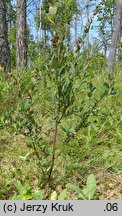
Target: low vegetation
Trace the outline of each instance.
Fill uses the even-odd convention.
[[[83,200],[122,199],[122,193],[121,185],[122,179],[122,165],[121,167],[122,156],[122,77],[121,73],[122,69],[122,56],[121,25],[120,18],[122,14],[122,3],[119,1],[80,1],[70,0],[66,1],[62,0],[58,1],[6,1],[0,0],[0,95],[0,199],[19,200],[79,200]],[[29,26],[30,21],[31,28],[35,24],[33,31]]]
[[[122,81],[119,67],[116,69],[116,73],[114,77],[114,82],[109,82],[106,71],[97,72],[93,74],[88,69],[86,74],[81,71],[85,67],[76,62],[83,56],[80,55],[71,62],[62,60],[61,75],[56,73],[57,67],[53,59],[49,69],[45,71],[44,64],[38,70],[18,72],[14,71],[10,77],[5,76],[3,72],[0,73],[0,155],[1,162],[0,167],[1,176],[0,183],[0,198],[3,199],[100,199],[117,199],[121,198],[121,169],[122,115],[121,111],[122,91]],[[93,187],[89,190],[88,181]],[[74,63],[75,65],[75,73],[74,70]]]

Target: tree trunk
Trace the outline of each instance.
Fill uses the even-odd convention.
[[[86,13],[87,19],[87,23],[89,23],[89,10],[90,4],[90,0],[87,0],[87,4]],[[89,30],[86,37],[87,49],[89,52],[90,44],[90,40],[89,36],[90,38],[89,34]]]
[[[116,12],[114,20],[113,31],[111,43],[109,56],[108,63],[109,72],[112,73],[113,69],[114,69],[114,65],[116,53],[117,44],[119,37],[120,30],[121,26],[122,8],[122,0],[116,0]]]
[[[11,2],[8,2],[7,5],[7,12],[8,26],[8,33],[10,33],[12,28],[12,6]]]
[[[26,67],[27,65],[27,43],[26,36],[27,38],[26,31],[26,0],[17,0],[17,25],[16,42],[16,65],[17,69],[22,69]]]
[[[10,70],[10,51],[8,43],[7,25],[6,16],[6,5],[4,0],[0,0],[0,66],[5,69],[3,70],[6,72]]]
[[[122,13],[121,15],[121,26],[119,36],[119,41],[118,54],[118,59],[122,64]]]

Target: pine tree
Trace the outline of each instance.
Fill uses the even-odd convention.
[[[116,12],[114,20],[113,31],[112,38],[111,42],[110,51],[108,62],[108,65],[110,73],[113,71],[115,59],[116,53],[117,44],[119,37],[121,26],[122,9],[122,2],[121,0],[117,0],[116,3]]]
[[[16,40],[16,65],[17,69],[20,68],[22,69],[23,68],[27,66],[27,44],[26,37],[27,39],[26,34],[26,0],[17,0],[17,24],[16,29],[17,27]]]
[[[10,69],[10,53],[8,41],[7,25],[6,16],[6,4],[4,0],[0,0],[0,66],[3,67],[5,72],[9,71]]]

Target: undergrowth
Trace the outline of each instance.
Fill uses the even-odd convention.
[[[63,107],[65,98],[61,94],[62,100],[62,107],[58,116],[58,130],[55,144],[55,126],[57,115],[55,112],[57,104],[55,100],[56,95],[56,84],[54,78],[44,74],[42,69],[39,71],[27,71],[22,73],[14,72],[12,77],[6,78],[1,72],[0,77],[0,167],[0,199],[91,199],[121,199],[121,193],[120,189],[121,181],[121,157],[122,127],[122,107],[121,103],[122,99],[122,81],[121,74],[117,71],[114,83],[114,91],[109,90],[105,81],[105,77],[107,73],[97,74],[92,77],[89,83],[89,77],[84,77],[87,81],[80,90],[79,78],[73,78],[73,86],[70,93],[68,101],[65,101],[66,109]],[[92,190],[93,194],[89,194],[86,184],[89,176],[92,176],[93,186]],[[93,105],[93,101],[97,101],[100,94],[102,99],[99,104],[93,107],[93,110],[89,111]],[[105,192],[106,188],[108,192],[113,191],[111,196]],[[81,125],[80,122],[85,117],[85,121]],[[115,181],[111,179],[114,176]]]

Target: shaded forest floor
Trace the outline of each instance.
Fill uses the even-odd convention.
[[[1,143],[0,156],[1,163],[0,164],[1,175],[0,184],[0,199],[9,199],[12,195],[16,193],[16,181],[19,180],[24,184],[27,182],[31,185],[32,190],[37,190],[39,187],[39,179],[40,177],[38,172],[38,168],[35,157],[31,148],[27,146],[27,141],[24,136],[20,135],[16,135],[12,136],[7,132],[0,130],[0,138],[1,136],[0,143]],[[113,157],[113,162],[111,157],[108,159],[112,162],[106,162],[106,167],[103,163],[104,168],[102,168],[102,163],[99,167],[96,162],[90,164],[89,158],[81,162],[84,171],[81,174],[77,173],[67,179],[67,182],[72,182],[80,186],[84,186],[86,179],[87,175],[91,172],[93,172],[96,178],[97,184],[97,190],[96,199],[106,199],[110,200],[115,199],[122,199],[122,177],[121,172],[119,175],[119,170],[117,170],[117,166],[119,167],[120,162],[120,158],[117,154],[115,148],[115,153]],[[59,186],[59,192],[62,188],[63,181],[61,184],[57,185],[57,189]],[[71,199],[76,199],[75,194],[71,194]],[[103,153],[100,149],[101,155],[97,159],[98,162]],[[110,151],[109,147],[107,151]],[[112,170],[113,167],[116,170]],[[114,152],[114,149],[111,151]]]
[[[95,176],[97,185],[97,190],[94,199],[102,200],[103,199],[109,200],[116,199],[122,199],[122,169],[121,165],[122,157],[122,77],[120,73],[116,79],[116,86],[117,94],[104,100],[100,107],[98,119],[97,118],[98,123],[97,127],[88,126],[88,128],[84,128],[79,131],[77,138],[73,139],[66,148],[67,155],[65,155],[65,159],[63,162],[63,153],[61,156],[61,151],[57,153],[58,156],[56,162],[53,176],[55,180],[53,186],[52,191],[55,191],[60,194],[66,183],[71,182],[76,184],[81,188],[83,188],[86,182],[87,176],[93,172]],[[14,194],[18,194],[16,183],[19,180],[24,186],[25,183],[29,184],[32,191],[44,190],[43,186],[41,170],[36,156],[31,144],[28,136],[18,132],[18,133],[10,127],[1,128],[0,129],[0,199],[10,199]],[[51,146],[51,138],[53,131],[49,130],[50,134],[43,134],[42,141],[43,145]],[[40,113],[42,112],[36,103],[35,108],[37,112],[37,119],[38,117],[38,112],[45,123],[45,128],[48,127],[48,119],[44,117]],[[77,199],[77,194],[71,192],[69,195],[69,199]],[[104,114],[106,114],[106,120],[102,123],[99,118]],[[48,157],[43,160],[43,154],[42,156],[42,166],[47,163]]]

